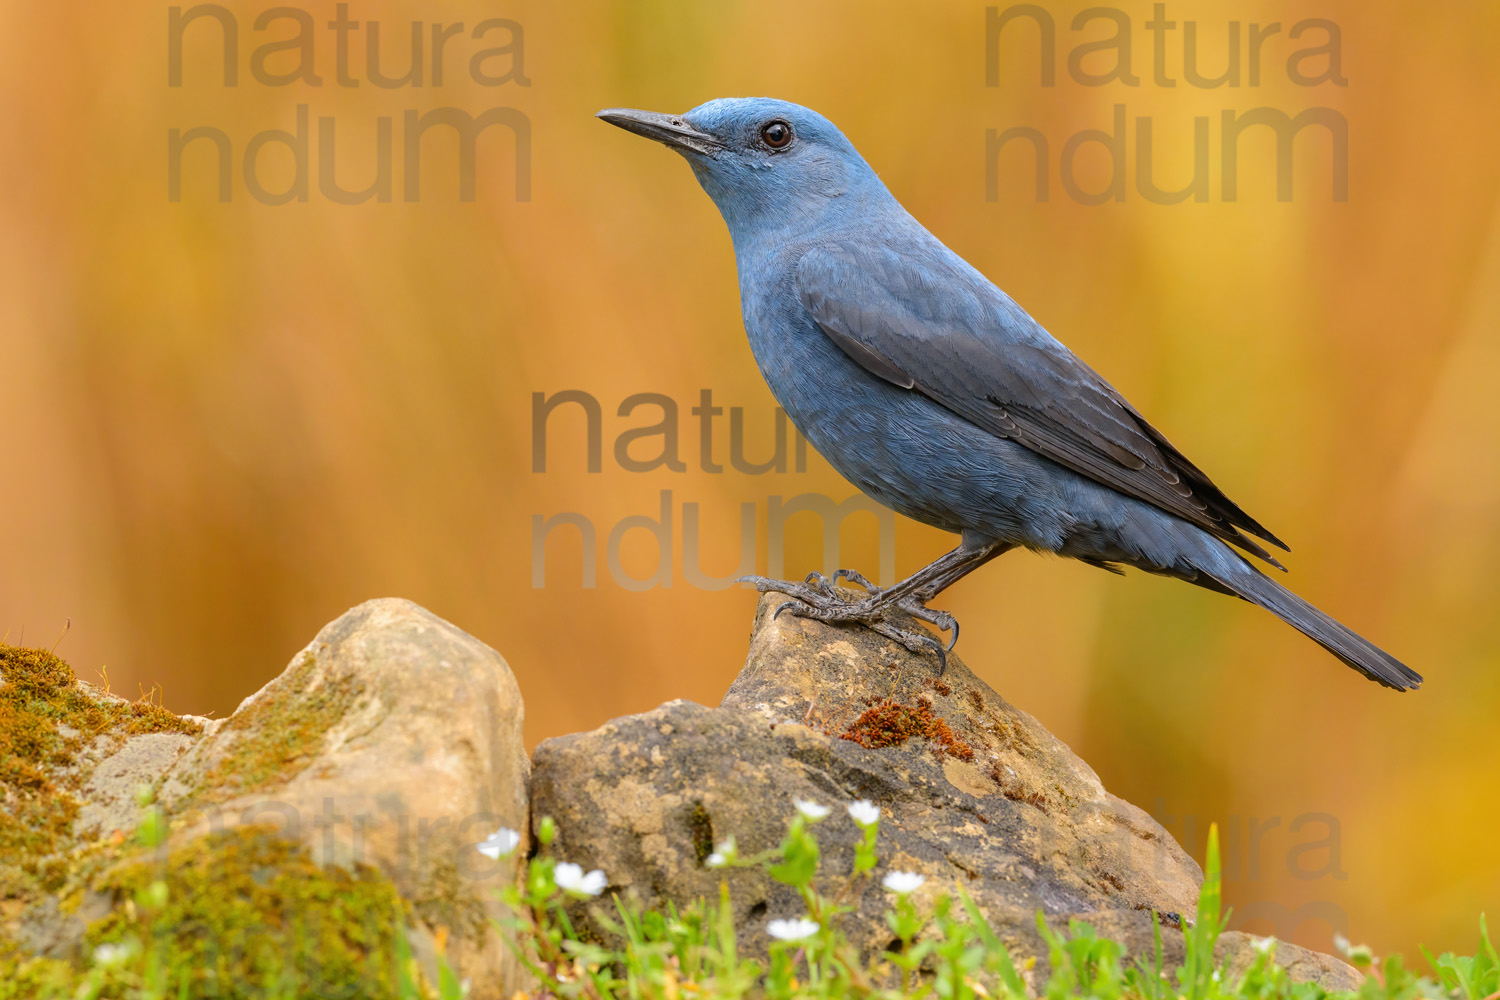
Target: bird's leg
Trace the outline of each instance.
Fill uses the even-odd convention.
[[[784,612],[832,623],[857,622],[916,651],[933,647],[945,665],[945,654],[958,639],[958,623],[949,613],[927,608],[925,603],[970,572],[1012,547],[1009,543],[966,535],[960,545],[909,577],[887,588],[876,587],[855,570],[838,570],[831,579],[814,571],[805,582],[779,581],[763,577],[740,578],[755,585],[759,592],[775,591],[796,598],[777,607],[776,616]],[[928,635],[903,628],[885,620],[893,608],[953,634],[946,649]],[[866,589],[868,597],[852,602],[838,596],[837,583],[844,578]]]
[[[924,603],[932,599],[964,576],[995,558],[1014,548],[1013,544],[998,542],[981,542],[974,544],[974,548],[982,551],[982,556],[975,561],[965,563],[936,576],[914,592],[911,596],[915,602]]]

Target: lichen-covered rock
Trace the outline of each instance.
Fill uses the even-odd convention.
[[[523,703],[514,678],[503,657],[480,641],[407,600],[368,601],[326,626],[281,675],[246,701],[175,766],[161,790],[161,801],[185,827],[173,843],[245,824],[268,825],[290,840],[302,841],[319,865],[369,866],[389,877],[413,911],[416,952],[430,964],[440,950],[458,975],[471,981],[475,1000],[511,995],[517,981],[513,957],[494,930],[491,918],[500,915],[495,891],[513,878],[512,865],[488,861],[473,846],[501,826],[526,830],[528,762],[522,741]]]
[[[80,805],[73,822],[73,837],[82,840],[98,840],[133,831],[140,819],[141,807],[137,800],[138,789],[154,786],[201,735],[178,732],[160,732],[127,737],[120,743],[105,737],[97,738],[88,751],[92,765],[78,792]]]
[[[473,845],[502,825],[526,831],[528,761],[522,742],[522,700],[508,665],[493,649],[408,601],[380,600],[358,606],[323,629],[282,674],[218,722],[176,716],[149,702],[126,703],[77,681],[65,663],[42,651],[0,647],[0,978],[26,984],[17,995],[41,995],[43,982],[71,996],[77,961],[97,946],[150,939],[196,978],[188,985],[225,997],[259,995],[266,982],[294,981],[316,995],[395,997],[397,957],[408,944],[435,984],[439,954],[479,1000],[510,996],[518,983],[512,957],[490,922],[500,909],[493,892],[513,878],[515,864],[490,862]],[[161,814],[146,813],[136,795],[140,786],[154,787]],[[148,814],[165,843],[136,830]]]
[[[0,939],[16,932],[18,917],[66,879],[71,856],[94,836],[112,833],[123,782],[135,779],[150,784],[162,775],[185,746],[204,731],[205,719],[175,715],[148,698],[131,702],[77,679],[69,666],[50,651],[0,644],[0,904]],[[133,803],[134,784],[122,791]]]
[[[265,997],[263,983],[294,981],[298,997],[397,998],[400,994],[394,943],[405,932],[409,909],[391,880],[373,866],[317,864],[305,844],[285,838],[275,826],[251,824],[191,839],[115,866],[95,882],[91,898],[141,899],[160,881],[160,904],[149,917],[150,937],[165,966],[186,979],[187,995],[198,997]],[[126,906],[115,906],[89,924],[84,937],[90,950],[140,939],[146,919]]]
[[[802,913],[796,894],[755,869],[709,870],[704,864],[716,841],[733,834],[743,855],[776,846],[799,797],[835,806],[867,798],[882,809],[879,848],[883,866],[928,875],[918,899],[961,887],[975,899],[1000,935],[1020,955],[1047,956],[1033,919],[1038,909],[1058,925],[1080,917],[1142,954],[1151,942],[1151,911],[1165,917],[1167,958],[1181,957],[1181,937],[1171,926],[1194,910],[1202,876],[1199,867],[1149,815],[1108,793],[1088,766],[1030,716],[1007,703],[952,655],[941,677],[933,656],[914,654],[863,628],[838,627],[770,613],[784,598],[771,594],[761,600],[747,663],[718,708],[673,701],[649,713],[614,720],[597,730],[546,741],[536,751],[533,767],[533,818],[552,816],[558,825],[560,854],[606,872],[616,890],[636,893],[647,905],[717,896],[720,878],[728,878],[738,923],[754,947],[765,947],[765,921]],[[888,900],[874,879],[858,884],[842,928],[867,953],[890,943],[882,916]],[[840,808],[817,828],[827,873],[849,872],[858,830]],[[1281,959],[1329,986],[1348,986],[1358,975],[1342,963],[1306,961],[1300,950],[1283,945]],[[1248,942],[1231,935],[1226,950],[1248,949]]]

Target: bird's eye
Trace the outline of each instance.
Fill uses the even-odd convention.
[[[761,132],[761,137],[767,146],[773,149],[782,149],[789,145],[793,137],[791,128],[786,122],[777,120],[771,122],[764,126]]]

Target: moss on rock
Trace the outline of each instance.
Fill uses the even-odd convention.
[[[90,947],[136,940],[157,952],[165,968],[187,971],[189,994],[234,998],[263,996],[266,984],[295,988],[288,995],[353,996],[375,999],[397,995],[398,967],[397,938],[404,933],[407,906],[389,879],[369,865],[319,867],[300,844],[283,839],[267,826],[247,826],[194,840],[159,857],[130,863],[105,876],[96,888],[122,901],[109,916],[91,926],[86,937]],[[166,886],[165,904],[152,911],[135,904],[159,881]]]
[[[899,746],[912,737],[924,737],[929,741],[936,756],[948,755],[966,762],[974,759],[974,749],[954,733],[947,721],[933,713],[931,700],[920,696],[914,705],[901,704],[888,697],[874,704],[860,715],[839,737],[871,749]]]
[[[502,657],[468,635],[406,601],[363,604],[327,627],[283,672],[222,722],[178,718],[150,701],[133,705],[76,681],[67,665],[44,651],[0,649],[0,831],[10,839],[0,842],[0,1000],[85,996],[427,997],[433,994],[451,945],[478,997],[510,996],[518,968],[493,931],[494,891],[510,882],[510,870],[474,871],[467,817],[524,828],[528,764],[522,743],[520,694]],[[304,825],[248,826],[273,797],[279,815],[314,816],[333,796],[352,822],[332,821],[317,838]],[[407,820],[417,818],[415,850]]]
[[[76,765],[79,753],[102,735],[122,739],[144,733],[175,732],[195,735],[203,731],[200,723],[177,716],[149,699],[132,702],[108,696],[79,681],[67,663],[48,651],[0,644],[0,855],[5,859],[8,874],[0,882],[0,896],[21,895],[33,879],[48,887],[44,859],[68,848],[71,828],[79,807],[75,793],[84,775]]]
[[[319,686],[312,685],[319,665],[311,652],[304,654],[255,699],[228,719],[221,735],[231,739],[226,750],[201,777],[194,799],[197,803],[222,802],[263,787],[288,781],[307,767],[321,749],[328,731],[352,709],[364,692],[364,683],[354,674],[344,674],[325,679]]]
[[[87,970],[79,963],[29,956],[0,941],[0,1000],[73,997],[86,982],[105,987],[104,995],[137,995],[131,990],[156,975],[170,995],[246,998],[319,996],[381,999],[402,996],[401,983],[412,971],[402,966],[408,907],[390,880],[372,866],[318,867],[301,844],[281,838],[273,827],[251,825],[195,839],[176,848],[129,857],[96,879],[89,890],[114,900],[109,914],[88,926],[84,953],[97,956],[106,945],[123,957],[116,962],[95,960]]]

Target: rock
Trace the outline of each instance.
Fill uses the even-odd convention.
[[[1055,926],[1080,917],[1142,955],[1150,945],[1152,910],[1171,924],[1195,911],[1202,874],[1195,862],[1148,814],[1108,793],[1092,770],[1032,717],[1010,705],[951,655],[942,677],[931,654],[916,655],[865,629],[770,614],[784,598],[772,594],[761,599],[746,665],[717,709],[680,701],[539,745],[533,763],[532,818],[554,817],[560,857],[606,871],[614,889],[636,894],[647,905],[717,896],[721,877],[727,877],[738,925],[754,949],[766,947],[766,920],[799,915],[804,908],[793,892],[755,869],[709,870],[703,863],[717,841],[734,834],[743,855],[777,845],[799,797],[837,806],[868,798],[882,809],[879,848],[882,866],[926,874],[919,901],[963,887],[1016,954],[1038,957],[1044,975],[1046,953],[1033,919],[1040,909]],[[842,928],[866,954],[888,946],[884,893],[873,879],[859,886]],[[827,874],[849,872],[858,830],[840,808],[817,828]],[[1279,957],[1298,971],[1329,985],[1359,978],[1349,967],[1283,944]],[[1181,958],[1181,935],[1166,928],[1167,961]],[[1248,952],[1248,939],[1226,935],[1226,953]]]
[[[79,792],[81,803],[73,825],[73,836],[82,839],[99,839],[134,830],[140,818],[141,808],[136,799],[137,790],[142,786],[155,786],[183,752],[195,742],[196,736],[180,733],[151,733],[128,738],[97,761]]]
[[[1297,982],[1314,982],[1330,991],[1357,991],[1364,980],[1364,976],[1351,966],[1336,957],[1283,942],[1277,942],[1275,960],[1286,969],[1291,979]],[[1216,957],[1227,962],[1230,976],[1241,975],[1258,957],[1254,936],[1235,931],[1228,931],[1221,935],[1216,951]]]
[[[432,979],[441,954],[480,1000],[509,997],[523,983],[490,918],[502,915],[493,891],[512,880],[526,845],[504,864],[486,861],[473,846],[499,826],[528,830],[528,769],[521,738],[522,702],[510,669],[496,651],[407,601],[365,603],[324,628],[284,672],[222,721],[175,716],[149,701],[128,702],[82,683],[51,653],[0,646],[0,846],[0,978],[16,974],[15,951],[56,959],[49,974],[74,975],[88,947],[148,933],[189,955],[211,993],[217,971],[255,983],[290,963],[330,995],[390,996],[393,949],[403,934]],[[531,778],[535,817],[554,816],[564,857],[608,872],[615,886],[651,905],[717,896],[721,875],[702,866],[717,841],[733,833],[746,854],[777,844],[798,797],[836,806],[865,797],[882,807],[881,863],[929,876],[919,898],[961,886],[975,898],[1014,953],[1045,957],[1032,918],[1038,909],[1058,926],[1077,916],[1140,953],[1150,940],[1150,916],[1192,912],[1202,877],[1194,863],[1149,816],[1106,792],[1091,769],[1029,716],[1011,706],[952,657],[947,671],[866,631],[771,615],[770,597],[761,604],[746,666],[717,709],[680,702],[541,745]],[[798,915],[801,901],[755,869],[727,873],[744,942],[763,949],[767,919]],[[857,887],[845,928],[866,951],[886,947],[881,889],[868,881]],[[1297,978],[1351,989],[1359,974],[1331,957],[1282,944],[1277,956]],[[848,872],[857,830],[841,809],[818,827],[827,873]],[[154,852],[138,847],[136,788],[155,783],[170,835]],[[1229,932],[1219,948],[1234,970],[1253,960],[1253,938]],[[1180,960],[1181,935],[1167,931],[1166,961]]]
[[[500,826],[526,831],[529,762],[522,741],[523,703],[505,659],[478,640],[407,600],[385,599],[361,604],[325,627],[280,676],[246,700],[222,726],[198,743],[169,774],[160,801],[187,825],[173,843],[244,825],[269,825],[282,836],[305,844],[314,862],[357,870],[366,865],[382,872],[411,904],[417,920],[413,945],[430,966],[439,950],[460,977],[470,979],[475,1000],[510,996],[518,984],[514,959],[490,923],[501,911],[494,892],[513,878],[512,864],[490,862],[473,847]]]
[[[62,960],[71,958],[92,921],[105,917],[111,909],[108,899],[98,894],[87,894],[78,907],[64,911],[57,897],[47,896],[24,912],[15,931],[16,942],[28,953]]]
[[[147,697],[133,703],[77,679],[70,667],[48,650],[0,645],[0,953],[7,938],[19,936],[29,908],[46,902],[43,897],[61,885],[91,847],[90,836],[102,826],[113,826],[125,799],[133,804],[135,780],[153,781],[170,765],[176,750],[203,733],[202,719],[174,715]],[[67,928],[77,927],[70,911],[54,921],[39,909],[33,924],[50,944],[66,945]]]
[[[219,975],[254,983],[288,971],[320,995],[394,996],[393,953],[402,934],[434,984],[440,954],[477,1000],[510,997],[519,984],[514,959],[490,922],[501,910],[494,891],[512,880],[516,862],[491,863],[473,847],[500,826],[527,831],[529,762],[522,741],[523,704],[514,678],[500,654],[409,601],[379,600],[360,605],[324,628],[283,673],[219,722],[176,716],[149,702],[126,702],[77,681],[66,664],[43,651],[0,646],[0,750],[22,752],[0,775],[0,978],[15,973],[11,949],[59,960],[56,975],[73,975],[74,963],[94,944],[152,934],[160,947],[178,948],[206,991],[220,996]],[[170,836],[152,852],[141,849],[134,834],[144,812],[135,794],[141,784],[156,786]],[[139,899],[157,899],[153,925],[143,925]]]

